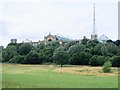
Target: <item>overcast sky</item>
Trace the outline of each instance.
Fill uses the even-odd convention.
[[[118,0],[69,0],[1,0],[0,3],[0,45],[4,45],[5,46],[9,43],[11,38],[15,38],[20,42],[21,42],[26,39],[29,39],[33,41],[43,40],[45,36],[49,34],[49,32],[54,35],[60,35],[66,37],[68,37],[74,39],[79,39],[83,38],[83,36],[90,38],[93,28],[93,4],[95,1],[96,5],[96,30],[99,36],[103,34],[107,35],[110,39],[115,40],[119,39],[118,38]]]

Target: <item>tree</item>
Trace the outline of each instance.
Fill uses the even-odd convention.
[[[69,60],[70,64],[75,65],[80,65],[81,63],[80,57],[80,53],[76,53],[72,55]]]
[[[43,42],[38,45],[37,46],[37,52],[41,52],[45,47],[45,43]]]
[[[21,55],[26,55],[31,51],[32,47],[29,43],[25,43],[21,45],[18,50]]]
[[[93,56],[92,56],[89,62],[90,65],[93,66],[98,66],[97,57],[99,56],[95,55]]]
[[[51,47],[55,49],[59,47],[60,45],[61,44],[57,41],[50,41],[52,42],[47,42],[46,47]]]
[[[104,44],[101,49],[101,52],[103,56],[107,56],[108,55],[108,51],[106,46]]]
[[[102,66],[108,59],[109,61],[109,57],[102,56],[98,55],[93,55],[95,56],[92,56],[89,62],[90,65],[93,66]]]
[[[43,62],[46,63],[44,62],[48,62],[52,63],[53,61],[52,57],[55,49],[59,47],[59,45],[60,45],[58,41],[50,41],[52,42],[47,42],[45,48],[42,50],[40,50],[42,51],[38,53],[42,53],[43,57]]]
[[[107,50],[110,54],[114,54],[114,55],[118,53],[118,49],[116,45],[113,43],[106,43],[106,46]]]
[[[120,56],[120,44],[118,47],[117,45],[117,51],[119,51],[115,54],[118,56]]]
[[[87,39],[84,35],[84,37],[81,41],[82,44],[86,45],[88,43],[89,39]]]
[[[70,58],[70,64],[77,65],[88,65],[89,63],[89,61],[92,55],[88,53],[84,52],[81,52],[73,54]]]
[[[18,63],[22,64],[24,59],[24,56],[20,55],[15,55],[17,56],[12,56],[14,57],[10,59],[9,62],[12,63]]]
[[[111,57],[110,61],[112,62],[112,66],[115,67],[120,67],[120,56],[115,56]]]
[[[42,62],[43,61],[39,60],[39,56],[38,53],[34,51],[30,51],[25,57],[23,63],[24,64],[41,64]]]
[[[41,53],[43,53],[43,58],[44,58],[43,62],[51,62],[52,64],[53,60],[52,59],[53,53],[55,49],[56,48],[50,46],[45,48],[44,48]]]
[[[119,46],[120,44],[120,40],[116,40],[115,43],[115,45]]]
[[[76,53],[84,51],[85,47],[86,49],[85,45],[79,44],[75,45],[74,45],[69,48],[67,52],[71,55],[75,54]]]
[[[110,39],[111,40],[107,40],[107,43],[112,43],[114,42]]]
[[[92,50],[92,54],[95,55],[102,55],[101,48],[104,46],[101,44],[97,44]]]
[[[67,52],[63,51],[59,51],[55,53],[54,52],[53,58],[54,62],[61,65],[61,68],[64,64],[68,63],[69,56]]]
[[[62,46],[59,47],[55,49],[53,54],[55,54],[59,52],[60,51],[64,51],[66,49]]]
[[[103,56],[98,56],[96,60],[98,64],[98,66],[102,66],[106,61],[107,59]]]
[[[18,55],[17,48],[15,45],[9,45],[5,48],[7,49],[4,49],[2,53],[3,59],[2,63],[3,62],[6,62],[10,60],[13,56]]]
[[[10,60],[12,57],[10,54],[11,53],[9,53],[5,50],[3,50],[2,54],[3,60],[2,58],[2,62],[6,62]]]
[[[98,43],[99,45],[99,41],[97,40],[89,40],[86,46],[88,48],[94,48]]]
[[[64,48],[65,46],[65,51],[66,51],[72,46],[77,44],[76,41],[72,41],[68,42],[67,44],[65,44]]]

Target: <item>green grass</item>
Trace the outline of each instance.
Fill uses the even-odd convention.
[[[48,65],[21,65],[12,65],[6,64],[8,65],[3,65],[3,70],[2,74],[3,78],[2,85],[3,88],[117,88],[118,86],[118,77],[116,76],[91,76],[76,74],[72,74],[62,73],[52,72],[58,67],[51,67]]]

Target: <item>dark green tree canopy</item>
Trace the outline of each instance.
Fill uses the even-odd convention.
[[[54,52],[53,58],[55,63],[62,65],[61,66],[62,68],[63,65],[68,63],[69,56],[67,52],[63,51],[59,51],[55,53]]]
[[[2,62],[7,62],[8,61],[14,56],[18,54],[17,49],[18,48],[14,45],[9,45],[6,47],[7,48],[3,50],[2,54],[3,58]]]
[[[77,44],[76,41],[72,41],[68,42],[67,44],[65,44],[64,48],[65,46],[65,51],[66,51],[72,46]]]
[[[32,49],[32,47],[30,43],[25,43],[21,45],[20,46],[18,50],[21,55],[25,55],[29,53]]]
[[[40,61],[38,53],[34,51],[30,51],[25,57],[23,63],[26,64],[41,64],[43,62],[41,61]]]
[[[85,45],[80,44],[76,44],[76,45],[71,46],[68,50],[67,52],[71,55],[73,55],[75,53],[84,51],[85,47],[86,49]]]
[[[3,57],[2,62],[19,63],[39,64],[43,63],[47,64],[48,63],[54,63],[61,64],[61,66],[64,64],[82,65],[100,66],[102,66],[105,62],[109,61],[108,60],[112,62],[112,66],[116,67],[120,67],[120,44],[120,40],[116,40],[116,41],[109,40],[105,43],[101,43],[96,40],[90,40],[84,37],[80,42],[75,40],[65,43],[61,45],[60,45],[59,41],[50,41],[46,42],[46,41],[41,42],[36,46],[33,45],[29,43],[18,43],[14,44],[12,43],[8,44],[6,48],[3,49],[1,56]]]

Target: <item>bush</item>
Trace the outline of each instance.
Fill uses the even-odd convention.
[[[102,69],[104,73],[108,73],[111,72],[111,68],[112,64],[110,61],[106,61],[108,62],[105,62]]]

